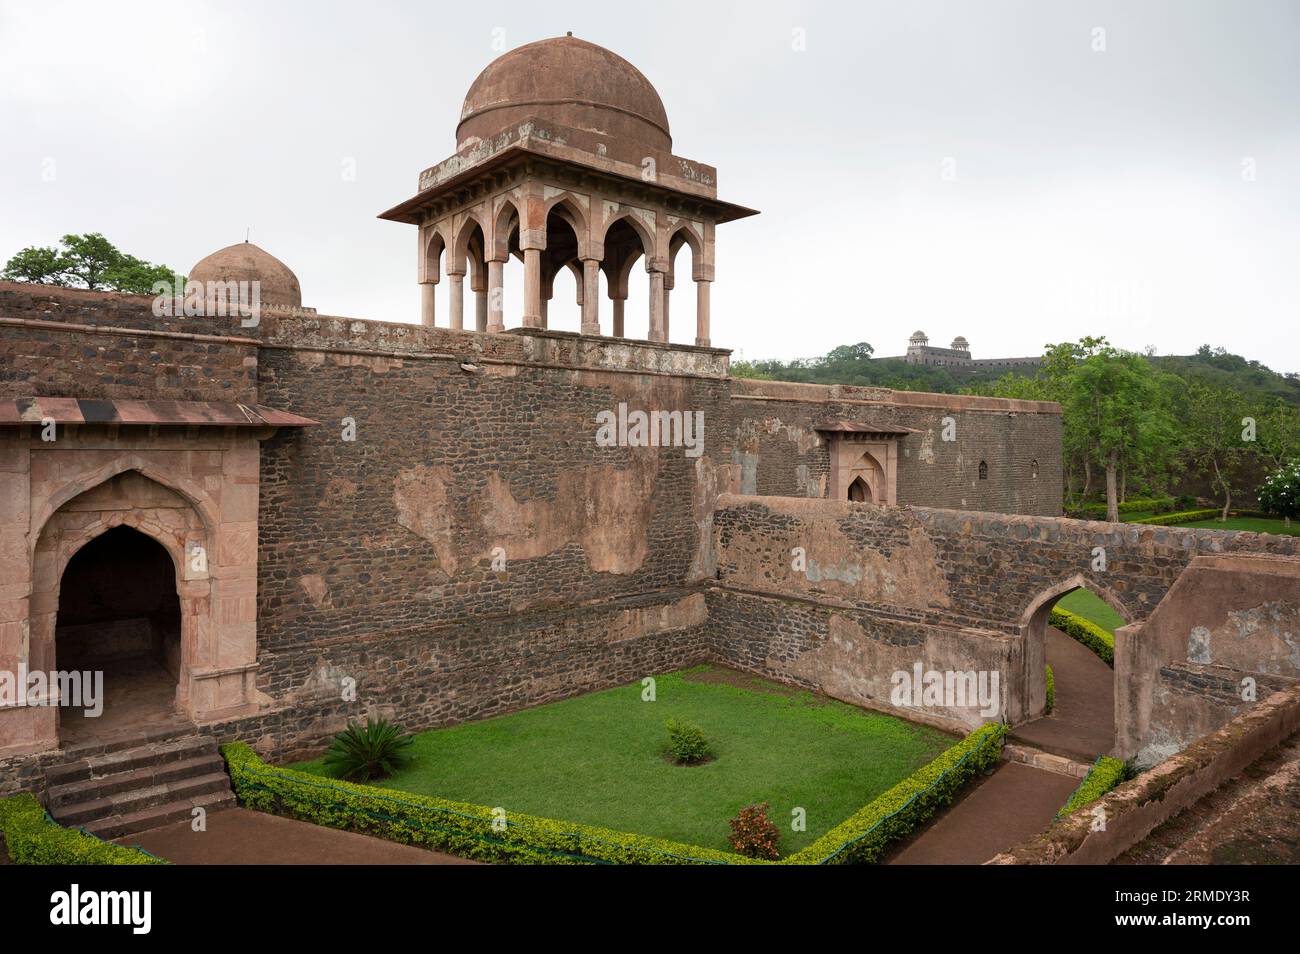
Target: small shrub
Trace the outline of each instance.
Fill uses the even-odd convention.
[[[730,843],[738,853],[747,857],[770,860],[776,860],[780,857],[779,846],[780,833],[776,827],[767,817],[768,802],[757,805],[752,805],[740,809],[738,816],[728,821],[731,829]]]
[[[411,758],[408,750],[413,743],[412,737],[402,735],[399,727],[385,719],[375,721],[368,719],[364,727],[353,722],[335,737],[324,758],[324,764],[335,776],[342,779],[363,782],[388,776],[404,765]]]
[[[1054,710],[1055,698],[1054,676],[1052,667],[1048,664],[1045,668],[1046,682],[1046,704],[1045,713],[1049,714]]]
[[[693,723],[669,718],[665,724],[668,732],[669,740],[669,751],[674,762],[683,765],[694,765],[708,760],[712,754],[706,737],[702,729]]]

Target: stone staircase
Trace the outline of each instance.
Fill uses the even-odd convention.
[[[162,731],[113,742],[80,747],[67,751],[65,760],[46,767],[46,805],[51,816],[64,827],[81,828],[104,839],[112,839],[191,818],[195,806],[211,810],[235,805],[235,799],[215,739],[192,731],[184,734]]]

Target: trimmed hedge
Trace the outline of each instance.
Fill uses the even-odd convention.
[[[1113,668],[1114,664],[1114,635],[1084,617],[1066,610],[1053,608],[1050,614],[1049,623],[1092,651]]]
[[[518,814],[503,814],[499,820],[492,808],[324,778],[293,770],[266,765],[245,742],[222,745],[236,793],[246,807],[331,827],[356,831],[484,861],[527,864],[720,864],[727,865],[868,863],[877,860],[889,844],[905,835],[949,801],[964,783],[997,761],[1007,727],[991,723],[975,731],[807,847],[778,862],[750,859],[738,854],[592,826]]]
[[[1166,526],[1192,522],[1196,522],[1218,517],[1222,513],[1221,509],[1200,509],[1136,519],[1130,522],[1134,524],[1140,524]]]
[[[29,793],[20,793],[0,800],[0,830],[3,834],[11,861],[16,864],[49,865],[153,865],[169,863],[140,849],[112,844],[84,831],[61,827],[50,818],[35,797]]]
[[[755,862],[736,854],[596,827],[513,813],[495,816],[492,808],[320,777],[290,769],[268,766],[244,742],[222,745],[237,796],[246,807],[292,817],[329,827],[369,833],[390,840],[491,862],[567,864],[750,864]]]
[[[1049,714],[1054,710],[1055,700],[1055,694],[1054,673],[1051,665],[1045,665],[1046,695],[1045,714]]]
[[[1136,498],[1119,503],[1117,509],[1120,514],[1147,511],[1159,512],[1163,508],[1173,509],[1176,499],[1172,497],[1161,497],[1159,498]],[[1085,504],[1071,509],[1069,514],[1087,518],[1097,516],[1104,518],[1108,510],[1106,502]]]
[[[1056,816],[1057,820],[1064,817],[1100,798],[1123,781],[1126,771],[1125,763],[1119,759],[1103,756],[1097,759],[1079,785]]]
[[[881,795],[810,845],[782,861],[791,864],[856,864],[877,862],[893,843],[909,834],[949,802],[970,779],[984,772],[998,761],[1007,729],[1005,724],[989,723],[974,731],[928,764]]]

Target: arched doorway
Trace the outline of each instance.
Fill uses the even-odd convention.
[[[849,486],[847,496],[849,501],[860,502],[870,502],[872,498],[871,492],[869,487],[863,478],[860,476],[854,479]]]
[[[1115,740],[1113,649],[1110,664],[1103,659],[1105,639],[1096,640],[1094,627],[1107,635],[1113,648],[1113,631],[1130,620],[1121,604],[1099,586],[1078,575],[1047,590],[1039,596],[1025,613],[1025,665],[1022,694],[1024,722],[1012,731],[1017,740],[1084,762],[1112,752]],[[1054,706],[1047,712],[1047,669],[1051,668]]]
[[[177,687],[181,671],[181,606],[176,585],[177,571],[172,557],[161,544],[132,527],[121,525],[106,530],[81,547],[69,560],[60,578],[54,636],[56,669],[81,674],[82,685],[98,685],[100,696],[91,708],[69,704],[60,709],[60,738],[67,743],[182,722],[176,708]]]

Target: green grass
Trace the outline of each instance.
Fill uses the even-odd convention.
[[[1054,607],[1074,613],[1087,619],[1113,634],[1115,629],[1126,624],[1124,619],[1102,599],[1086,589],[1077,589],[1065,595],[1056,603]]]
[[[567,821],[580,822],[730,851],[728,822],[744,805],[768,801],[770,817],[780,830],[783,855],[802,848],[949,747],[954,739],[939,731],[744,676],[741,686],[702,679],[724,677],[727,671],[705,666],[656,677],[656,702],[643,702],[640,682],[495,718],[421,733],[415,737],[413,764],[377,785]],[[716,758],[702,766],[682,767],[667,761],[667,718],[690,720],[705,730]],[[792,808],[806,809],[807,831],[791,832]],[[292,767],[321,775],[328,774],[319,758]]]
[[[1183,524],[1178,527],[1195,528],[1204,528],[1225,530],[1241,530],[1265,533],[1300,535],[1300,521],[1293,520],[1290,528],[1286,527],[1283,520],[1279,519],[1251,517],[1230,517],[1225,521],[1214,519]]]

